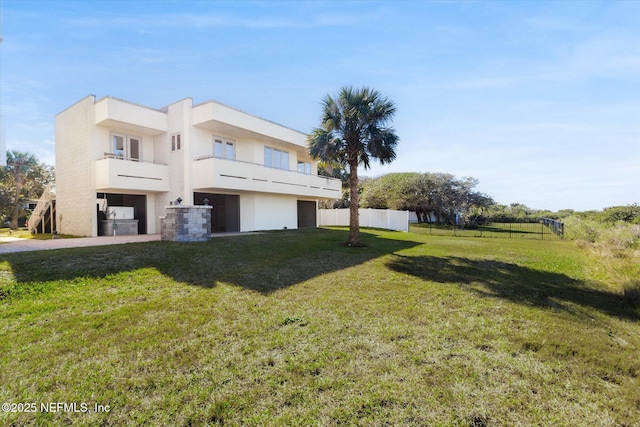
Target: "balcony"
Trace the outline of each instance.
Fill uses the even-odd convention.
[[[112,192],[116,191],[129,192],[162,192],[169,191],[169,168],[167,165],[136,161],[125,160],[121,158],[109,156],[98,160],[94,162],[95,181],[96,191],[103,192]]]
[[[227,135],[237,138],[258,139],[265,141],[272,141],[277,144],[282,142],[306,148],[306,135],[282,125],[255,116],[213,101],[210,101],[193,107],[192,125],[206,129],[213,133]]]
[[[160,111],[131,103],[114,98],[107,97],[100,100],[95,103],[95,124],[127,132],[151,135],[157,135],[167,132],[168,127],[166,114]]]
[[[342,193],[341,181],[337,179],[314,175],[305,174],[294,171],[276,169],[257,164],[245,162],[212,157],[207,157],[194,160],[192,170],[192,184],[195,191],[244,191],[285,194],[303,197],[331,199],[341,198]]]

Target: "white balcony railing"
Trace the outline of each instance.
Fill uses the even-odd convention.
[[[192,170],[192,185],[195,190],[205,191],[224,190],[262,192],[294,195],[304,197],[332,199],[341,197],[342,188],[340,180],[328,177],[306,174],[295,171],[277,169],[254,163],[207,156],[194,160]]]
[[[169,166],[162,164],[158,164],[151,162],[127,160],[107,153],[105,157],[94,162],[95,180],[96,191],[112,191],[116,190],[125,191],[162,192],[169,191]]]

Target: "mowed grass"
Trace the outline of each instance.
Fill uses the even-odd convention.
[[[552,227],[538,223],[491,223],[476,227],[460,228],[456,226],[441,224],[416,223],[409,226],[412,233],[445,236],[468,237],[476,237],[517,238],[547,240],[562,240],[562,236],[555,234]]]
[[[33,234],[26,228],[20,228],[15,230],[11,230],[8,228],[0,228],[0,238],[7,237],[29,239],[45,240],[52,239],[54,235],[51,233],[39,233]],[[75,236],[65,235],[56,235],[56,238],[72,238]],[[0,242],[1,245],[4,242]]]
[[[462,238],[367,230],[362,233],[366,248],[344,248],[345,229],[317,229],[215,238],[205,244],[160,242],[3,255],[0,260],[0,402],[38,404],[37,413],[0,412],[0,425],[353,425],[530,426],[640,425],[640,310],[625,304],[620,284],[590,276],[594,262],[571,242]],[[87,403],[88,411],[42,412],[41,402]],[[109,405],[109,412],[94,412],[94,404]]]

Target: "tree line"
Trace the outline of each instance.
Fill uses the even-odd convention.
[[[494,201],[492,197],[475,189],[479,182],[476,178],[468,177],[459,178],[449,173],[424,173],[409,172],[405,173],[391,173],[375,178],[362,177],[359,181],[360,208],[407,210],[416,212],[418,222],[468,226],[481,225],[492,222],[496,223],[539,222],[540,218],[547,218],[561,221],[568,217],[572,216],[604,223],[626,222],[640,225],[640,205],[612,206],[599,211],[577,212],[571,209],[554,211],[531,208],[521,203],[501,204]],[[335,164],[329,165],[321,163],[319,167],[319,173],[341,179],[348,183],[348,173]],[[349,195],[346,190],[341,199],[321,203],[321,208],[349,208]]]
[[[431,222],[451,224],[464,224],[475,223],[485,210],[494,203],[491,197],[474,189],[479,184],[477,179],[470,177],[459,178],[449,173],[429,173],[392,173],[373,179],[363,180],[362,193],[362,206],[368,208],[407,210],[415,212],[419,222]]]
[[[37,200],[48,185],[54,183],[54,167],[41,162],[32,154],[10,149],[7,153],[7,163],[5,167],[0,168],[0,214],[2,218],[2,226],[9,225],[12,230],[24,225],[28,219],[30,212],[26,207],[28,203]]]
[[[407,172],[403,173],[392,173],[374,178],[360,178],[358,192],[360,196],[360,208],[407,210],[415,212],[419,222],[446,224],[463,224],[468,225],[477,224],[487,219],[490,209],[496,205],[491,197],[474,189],[480,183],[476,178],[468,177],[459,178],[449,173],[426,173]],[[350,204],[349,193],[344,191],[342,199],[322,203],[320,207],[329,208],[346,208]],[[329,168],[322,164],[318,171],[324,174],[345,180],[346,172],[336,172],[339,168],[333,165]]]

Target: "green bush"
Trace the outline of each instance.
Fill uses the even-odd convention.
[[[582,219],[576,216],[572,216],[565,219],[565,238],[570,240],[583,241],[594,243],[598,240],[602,230],[604,229],[604,225],[591,220]]]
[[[621,221],[631,223],[640,224],[640,206],[636,203],[631,205],[621,206],[617,206],[606,208],[600,213],[597,215],[599,220],[603,222],[614,223]]]
[[[591,219],[586,219],[576,216],[572,216],[565,219],[565,238],[570,240],[590,242],[591,243],[600,243],[615,249],[623,249],[636,248],[640,247],[640,225],[622,221],[611,223],[601,222]]]
[[[640,225],[619,222],[613,226],[606,228],[600,232],[600,242],[617,249],[638,248],[640,245]]]

